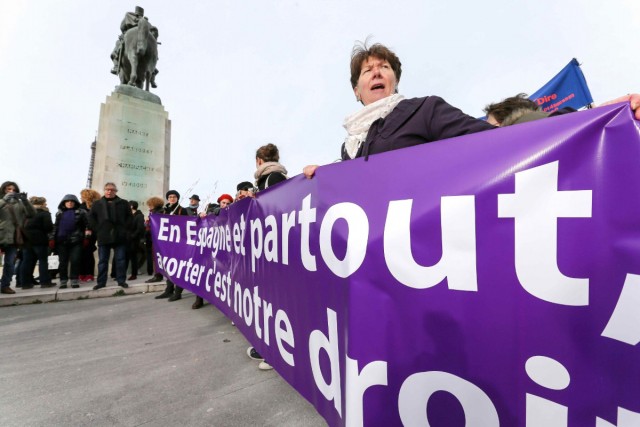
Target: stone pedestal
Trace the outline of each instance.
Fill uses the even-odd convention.
[[[101,106],[99,125],[92,176],[92,187],[102,194],[105,183],[114,182],[119,189],[118,196],[124,199],[137,201],[143,211],[147,212],[146,201],[149,197],[157,196],[163,199],[169,188],[171,125],[167,112],[162,105],[159,97],[149,92],[127,85],[119,85]]]

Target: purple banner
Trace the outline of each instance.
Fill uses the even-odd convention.
[[[634,120],[627,104],[619,104],[429,144],[321,167],[312,181],[299,176],[204,219],[158,215],[151,216],[158,265],[165,276],[211,302],[226,314],[282,377],[311,402],[330,425],[405,426],[640,426],[640,124]]]

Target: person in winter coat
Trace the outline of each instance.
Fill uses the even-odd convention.
[[[94,253],[97,249],[96,242],[96,235],[92,232],[88,239],[89,241],[87,246],[83,245],[81,266],[79,273],[79,280],[82,282],[89,282],[94,281],[95,271],[95,260]],[[101,198],[100,193],[92,189],[83,189],[80,193],[81,203],[80,208],[86,211],[88,216],[88,214],[94,202]]]
[[[15,292],[10,286],[13,275],[15,271],[15,263],[18,249],[24,245],[26,238],[23,227],[26,219],[31,218],[36,214],[35,210],[27,198],[26,194],[20,192],[18,185],[14,182],[10,181],[6,181],[0,187],[0,250],[4,253],[3,270],[2,276],[0,280],[0,293],[7,294],[14,294]]]
[[[279,149],[273,144],[268,144],[259,148],[256,153],[256,171],[254,175],[256,179],[256,187],[260,192],[287,179],[287,170],[279,162]],[[252,359],[260,362],[258,366],[260,370],[269,370],[274,369],[259,353],[254,347],[247,348],[247,355]]]
[[[56,286],[56,284],[52,283],[48,268],[48,249],[49,235],[53,229],[53,225],[50,213],[47,206],[46,198],[33,196],[29,200],[36,212],[35,216],[27,220],[25,227],[25,232],[27,236],[27,244],[23,249],[23,259],[21,264],[23,283],[22,289],[28,289],[33,288],[35,281],[33,275],[36,263],[36,261],[39,265],[39,276],[40,286],[44,288]]]
[[[197,216],[199,207],[200,199],[198,195],[197,194],[193,194],[190,198],[190,203],[188,207],[186,208],[188,215],[193,216]]]
[[[353,48],[350,66],[351,71],[350,80],[356,100],[365,107],[346,117],[343,125],[347,133],[341,152],[343,161],[356,158],[422,144],[468,134],[494,129],[493,125],[467,115],[438,96],[407,99],[397,92],[402,71],[401,62],[395,53],[382,44],[374,44],[368,47],[366,43]],[[309,165],[302,170],[307,178],[313,178],[318,165]]]
[[[67,288],[67,284],[70,278],[72,288],[79,288],[79,274],[82,258],[82,249],[85,242],[85,235],[88,230],[88,221],[86,211],[80,208],[80,203],[77,197],[72,194],[67,194],[63,198],[58,206],[58,211],[55,217],[55,222],[49,243],[51,248],[56,250],[59,256],[60,289]],[[88,239],[86,243],[88,246]]]
[[[190,206],[186,208],[188,215],[193,216],[198,216],[198,211],[200,200],[199,196],[197,194],[193,194],[190,199]],[[204,301],[202,297],[196,295],[196,300],[192,305],[192,309],[199,309],[204,305]]]
[[[256,171],[254,175],[256,182],[256,188],[261,191],[287,179],[287,170],[279,162],[279,151],[276,145],[272,144],[268,144],[259,148],[256,152]]]
[[[156,264],[153,255],[153,243],[150,225],[150,215],[163,212],[164,201],[159,197],[155,196],[148,199],[146,202],[149,212],[149,217],[145,222],[145,243],[147,266],[147,273],[153,277],[145,281],[145,283],[154,283],[163,281],[163,276],[156,271]]]
[[[127,260],[131,267],[131,274],[127,280],[137,280],[139,254],[141,243],[145,233],[145,226],[144,215],[138,209],[138,201],[130,201],[129,204],[130,205],[133,219],[132,220],[128,232],[128,247]]]
[[[116,185],[112,182],[107,182],[104,187],[104,196],[92,205],[89,214],[90,233],[96,235],[98,246],[98,277],[97,284],[92,288],[95,290],[106,287],[110,254],[113,249],[116,262],[116,278],[118,285],[123,288],[128,288],[126,281],[126,265],[127,231],[132,216],[128,201],[120,198],[116,195],[118,190]]]
[[[167,204],[164,206],[163,213],[169,215],[188,215],[186,209],[179,205],[180,194],[175,190],[171,190],[166,193]],[[171,302],[181,299],[183,288],[180,287],[174,284],[171,280],[167,279],[165,291],[161,294],[155,297],[155,299],[160,299],[167,298]]]

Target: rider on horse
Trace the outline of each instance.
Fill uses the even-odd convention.
[[[118,75],[124,42],[124,35],[128,30],[137,26],[140,19],[147,19],[144,15],[144,8],[137,6],[135,8],[135,12],[127,12],[124,17],[120,25],[121,33],[118,37],[114,48],[111,54],[111,58],[114,65],[110,72],[113,74]],[[150,83],[153,88],[156,88],[155,77],[159,72],[156,67],[151,77]],[[158,29],[154,26],[151,25],[151,33],[157,41],[158,35]]]

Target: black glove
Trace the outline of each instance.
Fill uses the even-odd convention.
[[[28,200],[27,194],[25,193],[18,193],[16,196],[18,199],[24,202],[27,202]]]

